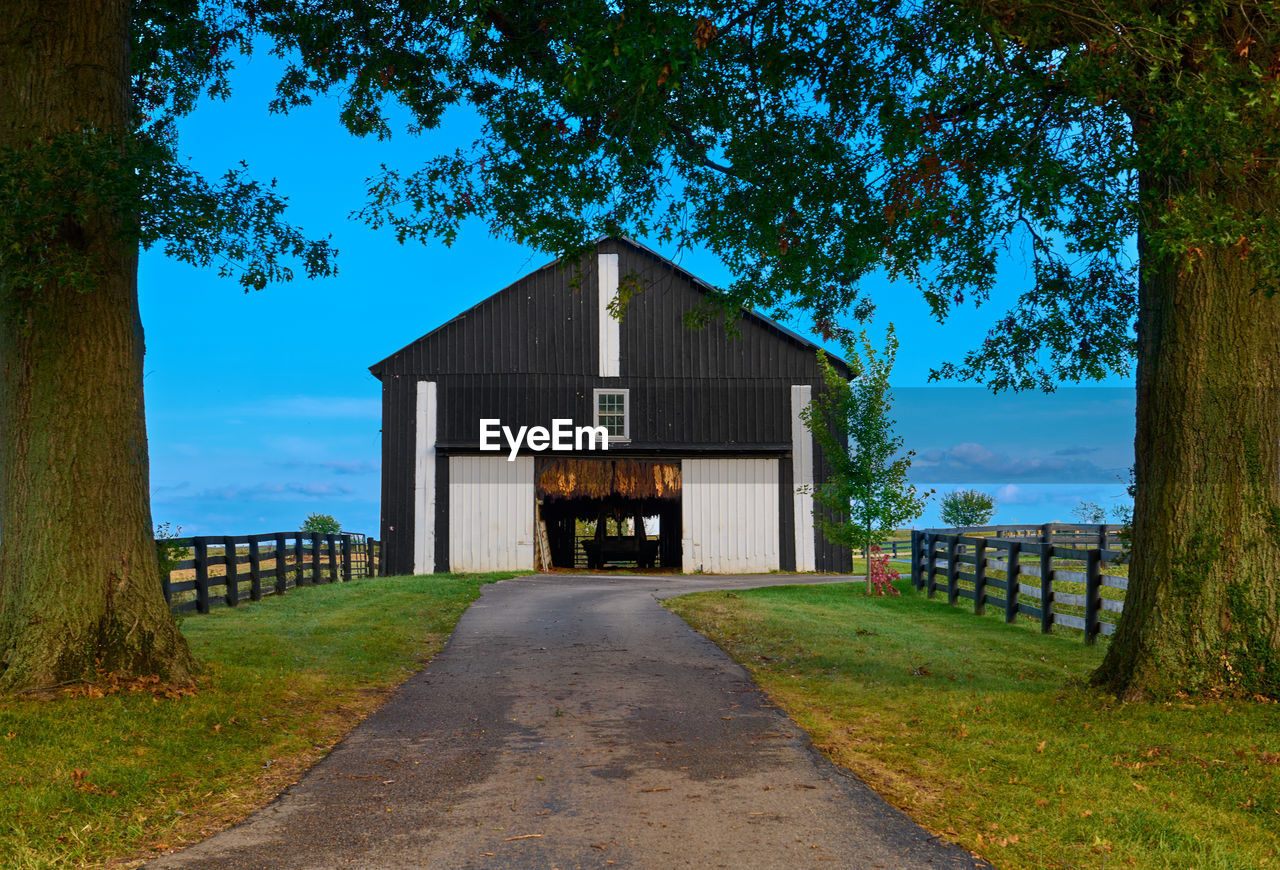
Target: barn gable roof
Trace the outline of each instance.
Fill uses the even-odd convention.
[[[562,259],[556,259],[521,277],[511,284],[484,299],[370,367],[370,371],[380,379],[388,369],[402,367],[407,355],[467,322],[485,314],[487,310],[500,304],[504,298],[519,292],[531,282],[562,266]],[[698,292],[709,297],[721,296],[721,291],[676,263],[635,240],[624,237],[597,239],[597,248],[606,244],[624,246],[648,258],[683,279]],[[757,326],[783,343],[811,352],[823,348],[772,319],[751,309],[744,308],[740,310],[740,319]],[[852,374],[848,363],[839,357],[827,352],[828,359],[836,370],[848,378]]]

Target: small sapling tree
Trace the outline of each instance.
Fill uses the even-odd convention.
[[[877,352],[864,331],[860,336],[861,355],[850,339],[843,342],[852,377],[848,381],[829,364],[823,351],[818,351],[818,363],[824,385],[801,416],[831,464],[830,476],[814,491],[816,522],[829,542],[858,549],[869,560],[871,547],[886,540],[893,530],[921,515],[925,499],[906,479],[914,451],[903,452],[903,439],[894,433],[895,422],[887,415],[890,408],[889,377],[896,355],[897,342],[893,326],[889,326],[882,351]],[[868,592],[873,592],[869,573]]]
[[[869,591],[876,595],[900,595],[893,583],[901,578],[899,572],[889,567],[889,555],[882,552],[881,547],[872,544],[867,562]]]
[[[1095,502],[1082,500],[1071,510],[1072,517],[1082,524],[1103,524],[1106,520],[1106,510],[1100,505]]]
[[[940,516],[944,525],[951,527],[961,527],[980,526],[989,522],[995,512],[995,500],[990,494],[976,490],[958,490],[943,496],[940,503],[941,512]]]

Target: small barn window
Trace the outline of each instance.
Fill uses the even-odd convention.
[[[595,405],[595,420],[597,426],[603,426],[607,431],[611,440],[629,441],[629,390],[610,390],[598,389],[594,391]]]

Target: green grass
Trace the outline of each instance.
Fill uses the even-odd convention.
[[[780,587],[731,593],[709,592],[673,599],[666,604],[749,668],[762,687],[810,733],[820,748],[926,827],[982,855],[1003,870],[1014,868],[1195,868],[1199,870],[1249,870],[1280,866],[1280,706],[1231,699],[1126,705],[1086,687],[1087,676],[1100,661],[1106,645],[1084,646],[1077,631],[1045,637],[1028,620],[1009,627],[996,617],[976,618],[970,609],[927,600],[903,581],[901,598],[865,598],[861,584]]]
[[[125,691],[95,697],[61,695],[51,700],[0,700],[0,866],[9,869],[130,865],[136,859],[196,840],[237,821],[294,781],[401,682],[438,651],[483,584],[515,574],[368,579],[301,589],[258,603],[187,618],[181,627],[205,668],[194,694],[175,697]]]

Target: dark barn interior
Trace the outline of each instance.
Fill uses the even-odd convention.
[[[681,476],[679,463],[636,459],[539,459],[536,471],[538,510],[553,568],[587,568],[624,567],[681,569]],[[591,534],[581,534],[581,521],[593,524]],[[652,535],[652,518],[658,519],[658,535]],[[645,518],[650,520],[646,535]]]

